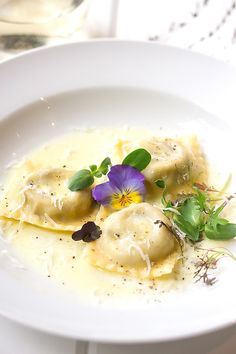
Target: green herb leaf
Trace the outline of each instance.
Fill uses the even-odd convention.
[[[100,172],[99,168],[97,171],[93,172],[93,176],[97,177],[98,178],[102,177],[102,172]]]
[[[194,191],[195,189],[196,194],[194,195],[196,199],[197,200],[199,205],[202,210],[206,210],[207,208],[207,194],[201,191],[195,186],[193,186]]]
[[[164,180],[163,179],[159,179],[155,181],[156,186],[162,189],[165,189],[166,188],[166,184]]]
[[[90,165],[89,167],[92,173],[95,173],[93,172],[97,171],[97,165]]]
[[[99,167],[99,168],[94,164],[89,166],[90,170],[86,169],[81,170],[76,173],[71,178],[69,181],[68,188],[72,191],[77,191],[82,190],[89,187],[90,186],[94,183],[94,177],[100,178],[102,175],[106,175],[111,164],[111,161],[109,157],[106,157],[101,163]]]
[[[185,234],[186,234],[187,238],[188,238],[193,241],[198,241],[200,236],[199,228],[194,226],[189,222],[185,220],[182,216],[175,215],[173,218],[174,222],[179,229]]]
[[[162,198],[162,203],[164,206],[163,211],[186,236],[186,237],[195,242],[199,241],[202,234],[204,233],[207,238],[217,240],[228,240],[236,237],[236,224],[232,223],[225,219],[219,216],[222,211],[230,199],[223,202],[220,206],[216,207],[217,206],[212,207],[212,202],[207,192],[201,191],[197,186],[193,186],[194,193],[181,195],[175,202],[167,201],[165,197],[166,193],[166,182],[160,179],[155,182],[156,186],[163,189]]]
[[[194,226],[198,226],[200,223],[202,219],[202,210],[200,207],[198,200],[194,197],[189,197],[191,198],[186,199],[182,206],[180,207],[179,211],[183,218]]]
[[[206,237],[210,239],[219,240],[228,240],[234,238],[236,235],[236,224],[232,223],[231,223],[227,220],[223,218],[220,218],[219,215],[224,208],[226,204],[227,203],[222,203],[218,208],[214,209],[214,208],[210,210],[210,215],[204,229]]]
[[[151,156],[149,152],[146,150],[142,148],[140,148],[135,150],[126,156],[122,163],[124,165],[129,165],[141,171],[147,167],[151,160]]]
[[[217,224],[215,225],[211,224],[211,222],[209,222],[205,225],[205,229],[204,229],[206,237],[210,239],[217,240],[228,240],[234,238],[236,235],[236,224],[230,223],[227,220],[223,219],[219,219]]]
[[[69,181],[68,188],[72,191],[78,191],[87,188],[93,184],[94,180],[94,178],[90,171],[86,169],[84,169],[77,172],[71,177]]]
[[[181,231],[185,233],[187,237],[193,241],[198,241],[200,237],[200,232],[202,231],[204,224],[203,215],[203,211],[201,206],[198,200],[195,196],[192,196],[185,200],[183,204],[177,209],[179,211],[180,215],[174,215],[173,219],[176,224],[180,229]]]
[[[92,173],[92,175],[98,178],[102,177],[102,175],[106,175],[108,171],[110,164],[111,166],[111,161],[109,157],[106,157],[101,163],[99,167],[99,169],[96,164],[89,166],[89,167]]]
[[[162,189],[163,189],[162,198],[161,196],[161,201],[163,205],[165,208],[170,207],[172,207],[172,203],[171,202],[166,200],[167,185],[166,184],[165,180],[161,179],[159,179],[154,182],[156,186]]]
[[[106,175],[108,171],[109,167],[110,165],[111,167],[111,159],[108,157],[106,157],[101,163],[98,170],[104,175]]]

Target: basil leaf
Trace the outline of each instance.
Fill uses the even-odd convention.
[[[98,170],[104,175],[106,175],[108,171],[108,169],[111,164],[111,159],[108,157],[106,157],[101,163]]]
[[[211,222],[208,222],[205,226],[205,234],[207,238],[215,240],[228,240],[234,238],[236,235],[236,224],[230,223],[226,221],[228,220],[223,219],[219,219],[219,221],[216,225],[212,225]]]
[[[142,148],[138,148],[140,149],[135,150],[126,156],[122,163],[124,165],[129,165],[141,171],[147,167],[151,160],[151,156],[149,152],[146,150]]]
[[[85,189],[92,185],[94,181],[94,178],[89,170],[85,169],[84,169],[77,172],[71,177],[69,181],[68,188],[72,191],[77,191]]]

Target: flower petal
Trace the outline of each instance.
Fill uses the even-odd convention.
[[[111,197],[111,196],[114,192],[114,190],[110,184],[110,182],[106,182],[95,186],[92,190],[92,195],[95,200],[99,203],[103,205],[107,205],[110,203]]]
[[[136,192],[142,196],[144,196],[144,195],[146,191],[145,185],[144,183],[144,179],[143,182],[140,178],[140,180],[136,179],[130,179],[124,189],[125,191],[129,190],[131,192]]]
[[[116,166],[112,166],[108,175],[109,180],[112,187],[117,189],[122,192],[123,191],[128,189],[134,191],[138,191],[142,196],[145,192],[144,181],[145,180],[143,174],[141,173],[136,169],[130,166],[126,165],[114,165]]]
[[[145,193],[144,176],[136,169],[130,166],[126,165],[114,165],[108,174],[109,182],[103,183],[95,187],[92,191],[92,195],[94,199],[98,202],[103,205],[111,205],[115,209],[120,209],[124,207],[128,206],[133,203],[138,203],[143,201],[143,197]]]
[[[111,201],[110,203],[113,209],[121,209],[130,205],[134,203],[141,203],[143,200],[143,196],[142,196],[137,192],[128,192],[130,193],[118,194],[112,195]]]

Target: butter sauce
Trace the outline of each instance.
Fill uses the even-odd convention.
[[[24,222],[2,218],[1,227],[5,238],[9,241],[23,263],[44,276],[52,279],[68,289],[81,292],[88,296],[101,298],[110,296],[124,298],[128,295],[142,296],[147,295],[154,301],[159,301],[160,295],[179,288],[183,289],[193,283],[193,276],[195,269],[194,264],[200,251],[195,252],[192,246],[186,244],[183,261],[171,274],[155,280],[149,280],[137,279],[126,276],[104,271],[94,267],[87,262],[84,242],[74,242],[71,237],[72,232],[52,230],[35,226]],[[36,171],[45,168],[64,168],[76,171],[95,163],[99,164],[106,156],[110,157],[113,164],[120,163],[130,145],[134,142],[161,135],[160,131],[150,131],[143,129],[127,129],[95,129],[80,131],[53,141],[27,156],[19,165],[14,166],[9,176],[9,188],[18,178],[18,184],[11,191],[8,187],[8,199],[7,204],[8,209],[17,207],[16,194],[19,187],[25,179],[30,166],[31,171]],[[153,197],[149,198],[148,202],[155,205],[160,205],[159,195],[156,191]],[[181,188],[177,185],[177,191]]]

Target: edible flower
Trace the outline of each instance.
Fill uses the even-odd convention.
[[[133,203],[139,203],[143,201],[143,197],[145,193],[145,187],[144,183],[145,179],[142,173],[137,169],[131,166],[127,165],[116,165],[111,167],[110,171],[108,174],[109,181],[98,185],[92,190],[92,195],[95,200],[99,203],[105,206],[110,206],[114,209],[121,209],[127,207]]]
[[[70,179],[68,184],[68,188],[73,192],[79,191],[89,187],[94,183],[94,177],[99,178],[103,176],[103,175],[107,175],[110,166],[112,165],[110,157],[106,157],[101,163],[99,167],[95,164],[89,166],[89,169],[83,169],[76,172]],[[142,148],[140,148],[133,151],[126,156],[122,162],[122,165],[127,165],[131,166],[140,171],[141,171],[147,167],[151,160],[151,156],[149,152]]]

